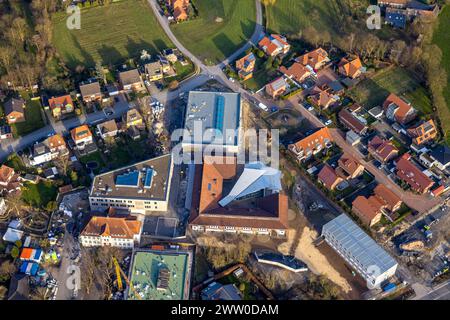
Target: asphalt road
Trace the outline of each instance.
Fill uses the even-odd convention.
[[[419,298],[419,300],[450,300],[450,281],[445,282],[439,285],[430,292],[428,293],[424,296]]]

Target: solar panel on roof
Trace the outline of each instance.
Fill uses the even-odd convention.
[[[140,173],[136,170],[131,172],[122,174],[117,176],[116,179],[116,186],[134,187],[138,187],[139,183],[139,179]]]

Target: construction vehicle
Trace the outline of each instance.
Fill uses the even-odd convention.
[[[123,287],[122,278],[123,278],[130,289],[133,293],[135,297],[136,297],[140,300],[142,300],[141,296],[139,295],[125,273],[121,268],[116,258],[112,257],[113,264],[115,268],[117,280],[117,284],[120,291],[123,291]]]

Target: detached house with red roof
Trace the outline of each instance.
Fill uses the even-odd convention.
[[[334,169],[330,165],[326,164],[325,164],[323,168],[321,170],[318,175],[318,181],[327,188],[327,189],[332,191],[332,190],[336,189],[338,185],[342,183],[344,179],[338,175]]]
[[[338,67],[339,72],[343,75],[352,79],[354,79],[358,77],[363,73],[364,69],[364,68],[361,61],[358,56],[356,59],[350,60],[346,58],[344,58],[339,62]]]
[[[376,135],[372,140],[369,141],[368,146],[368,150],[371,155],[377,160],[383,163],[388,162],[398,157],[399,151],[390,141],[383,139]]]
[[[408,123],[415,119],[417,115],[417,111],[409,104],[395,94],[391,93],[388,97],[383,104],[384,111],[387,118],[392,121],[395,121],[403,125]]]
[[[20,175],[16,173],[15,173],[14,169],[9,167],[5,165],[1,165],[0,170],[0,195],[5,195],[9,193],[18,192],[20,191],[22,185]]]
[[[311,98],[312,103],[321,108],[322,109],[328,109],[339,101],[339,96],[333,94],[328,90],[324,90],[318,87],[315,87],[312,93]]]
[[[340,176],[347,180],[350,179],[354,179],[362,175],[364,171],[364,166],[351,156],[347,154],[344,154],[338,161],[338,167],[336,170]]]
[[[306,66],[315,71],[319,70],[321,68],[325,65],[330,61],[328,54],[324,49],[320,48],[316,49],[316,50],[306,53],[295,60],[296,62],[300,63],[304,66]]]
[[[269,56],[274,57],[281,54],[285,54],[289,52],[290,48],[290,44],[288,43],[286,38],[278,34],[271,34],[270,36],[266,36],[259,42],[258,46],[263,50],[265,54]]]
[[[288,197],[282,193],[281,174],[279,170],[268,167],[259,162],[250,163],[243,165],[238,164],[236,157],[228,157],[210,156],[204,158],[203,165],[195,165],[194,179],[190,182],[193,190],[192,194],[191,213],[189,220],[189,225],[194,232],[217,232],[253,234],[285,237],[288,226]]]
[[[422,194],[427,193],[434,184],[433,180],[432,180],[427,176],[415,165],[410,161],[411,157],[409,154],[404,154],[396,163],[396,173],[398,178],[408,184],[412,190],[418,193]]]
[[[64,95],[66,96],[54,97],[50,99],[49,100],[49,106],[52,113],[53,117],[58,119],[59,118],[63,115],[74,111],[74,104],[70,95]]]
[[[93,143],[93,137],[92,133],[87,125],[83,125],[73,129],[70,131],[72,139],[76,145],[79,150],[84,150],[85,146],[90,144]]]
[[[296,62],[293,64],[288,68],[284,67],[286,66],[281,66],[280,68],[280,72],[281,72],[287,77],[298,83],[302,82],[311,75],[311,71],[300,63]]]
[[[168,4],[172,11],[173,16],[176,21],[183,21],[188,19],[188,12],[189,0],[168,0]]]

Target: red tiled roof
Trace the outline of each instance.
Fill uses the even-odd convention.
[[[395,118],[398,122],[403,123],[408,122],[412,118],[411,114],[415,111],[413,107],[407,103],[402,99],[396,95],[392,93],[388,96],[388,97],[383,104],[383,108],[386,110],[391,104],[397,105],[398,109],[395,113]]]
[[[379,184],[378,184],[374,190],[375,196],[391,211],[402,203],[401,199],[393,192],[386,187],[385,185]]]
[[[430,187],[435,183],[416,167],[410,160],[410,155],[405,154],[398,160],[396,165],[397,171],[397,175],[400,179],[404,181],[415,191],[420,193],[424,193],[428,191]]]
[[[107,217],[93,216],[89,221],[85,228],[83,230],[81,234],[85,236],[106,236],[116,238],[133,239],[133,236],[139,234],[141,225],[141,222],[136,220],[132,220],[125,218]]]
[[[317,48],[316,50],[306,53],[303,55],[297,58],[296,61],[304,65],[304,66],[308,65],[312,68],[315,68],[316,65],[321,63],[328,58],[328,54],[325,50],[321,48]]]
[[[327,164],[326,163],[320,172],[319,171],[318,177],[319,181],[321,181],[327,189],[332,190],[336,185],[337,184],[343,180],[343,179],[338,176],[333,168]]]
[[[379,157],[385,161],[390,157],[393,153],[398,154],[398,150],[390,141],[384,140],[377,136],[375,136],[368,144],[369,151],[376,153]]]
[[[281,66],[280,71],[284,74],[289,77],[293,77],[295,80],[300,82],[304,80],[306,76],[307,78],[311,73],[306,67],[301,64],[297,62],[296,61],[293,65],[288,68]]]
[[[350,61],[345,58],[343,58],[338,65],[339,66],[339,70],[345,75],[352,78],[355,78],[361,70],[362,66],[361,60],[358,58],[355,59]]]
[[[342,109],[339,113],[339,118],[343,123],[345,126],[359,134],[360,134],[366,129],[367,129],[366,125],[364,124],[355,117],[350,111],[346,109]]]
[[[358,196],[352,203],[352,209],[361,219],[365,223],[370,225],[373,219],[382,212],[383,204],[375,196],[371,196],[367,198],[363,196]]]

